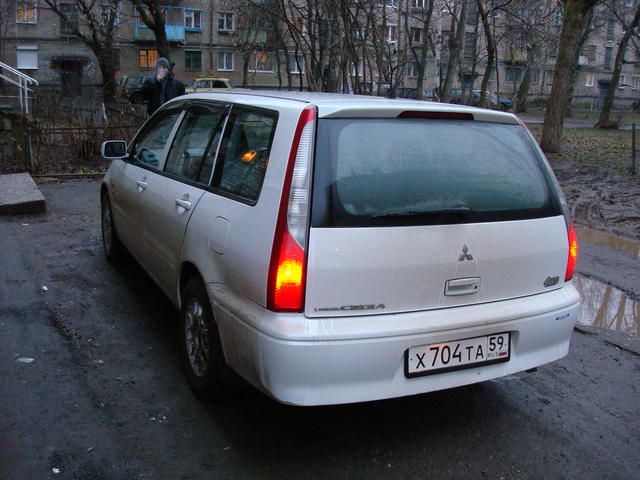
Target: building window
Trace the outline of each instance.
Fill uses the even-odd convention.
[[[640,88],[640,76],[635,75],[633,76],[632,77],[632,88],[635,90],[639,90]]]
[[[618,87],[619,89],[623,89],[626,84],[626,75],[620,75],[619,78]]]
[[[611,69],[611,63],[613,51],[613,47],[607,47],[605,48],[604,67],[607,71]]]
[[[69,36],[74,35],[79,28],[79,24],[78,11],[76,4],[60,4],[59,6],[64,18],[60,18],[60,36]]]
[[[290,73],[297,74],[301,74],[305,73],[305,69],[304,56],[300,54],[289,53],[287,58],[288,60],[288,64]]]
[[[478,12],[477,7],[477,3],[474,1],[472,1],[467,3],[466,22],[467,24],[472,25],[477,21]]]
[[[397,41],[398,37],[398,29],[396,25],[387,25],[385,31],[385,37],[386,41],[390,43],[394,43]]]
[[[234,25],[234,14],[231,12],[218,12],[218,31],[223,32],[232,32],[235,30]]]
[[[16,7],[16,23],[35,24],[37,23],[37,0],[17,0]]]
[[[424,0],[411,0],[411,7],[420,9],[424,8]]]
[[[120,70],[120,49],[118,48],[113,48],[112,51],[112,60],[114,67],[115,70]]]
[[[473,32],[466,32],[464,40],[464,60],[472,60],[475,55],[475,36]]]
[[[596,45],[588,45],[583,51],[583,55],[587,57],[590,64],[591,63],[595,63],[596,59],[596,55],[597,47]]]
[[[217,71],[234,71],[234,59],[232,51],[218,51],[218,58]]]
[[[421,44],[422,42],[422,34],[423,30],[420,28],[411,27],[409,36],[410,38],[410,42],[414,44]]]
[[[156,63],[158,59],[158,51],[154,49],[141,49],[139,52],[139,69],[151,69],[155,68]]]
[[[519,67],[507,67],[506,70],[506,80],[509,82],[516,82],[516,83],[521,81],[522,73],[522,69]]]
[[[185,28],[189,31],[202,31],[202,11],[200,10],[185,9],[184,14],[184,22]]]
[[[553,70],[546,70],[545,73],[546,83],[547,85],[551,85],[553,84],[554,72]]]
[[[274,67],[271,55],[266,52],[256,52],[251,54],[249,65],[249,71],[253,72],[264,73],[274,73]]]
[[[534,84],[539,84],[540,80],[540,70],[538,69],[534,69],[533,71],[532,69],[531,79],[531,83]]]
[[[18,45],[17,48],[17,68],[20,70],[38,70],[38,47],[35,45]]]
[[[593,87],[595,83],[595,76],[593,72],[587,72],[586,75],[585,82],[585,86],[588,87]]]
[[[185,70],[190,71],[202,71],[202,51],[194,51],[186,50],[185,53]]]
[[[113,26],[118,27],[120,23],[120,13],[119,8],[111,4],[101,4],[100,7],[101,8],[100,15],[100,22],[103,27],[108,27],[110,21],[113,17]]]
[[[407,76],[410,77],[417,77],[418,75],[418,69],[416,63],[410,61],[407,65]]]
[[[615,19],[611,17],[607,20],[607,41],[610,41],[614,39],[615,27]]]

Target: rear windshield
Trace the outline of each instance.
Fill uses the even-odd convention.
[[[525,129],[521,126],[466,120],[394,119],[320,119],[318,126],[313,192],[312,225],[318,227],[408,225],[466,223],[528,219],[560,215],[560,207],[544,165]]]

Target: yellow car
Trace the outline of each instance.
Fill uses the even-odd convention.
[[[231,90],[233,87],[228,78],[212,77],[204,77],[200,78],[196,78],[189,87],[185,89],[185,93],[205,92],[212,91],[227,90]]]

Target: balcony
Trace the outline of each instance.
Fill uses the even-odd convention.
[[[165,23],[165,33],[169,42],[184,42],[186,38],[186,32],[201,32],[202,11],[180,7],[163,6]],[[136,22],[134,36],[135,40],[140,41],[155,41],[155,34],[145,25],[136,11]]]
[[[523,49],[509,49],[504,52],[504,62],[506,63],[519,64],[526,63],[527,55],[526,51]]]

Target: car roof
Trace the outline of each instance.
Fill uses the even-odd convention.
[[[228,81],[229,79],[230,78],[222,77],[198,77],[194,79],[194,81],[205,80],[215,80]]]
[[[475,120],[514,124],[520,123],[515,115],[508,113],[468,106],[409,99],[394,99],[372,96],[300,91],[272,91],[232,90],[225,92],[195,93],[187,95],[186,98],[206,100],[212,100],[232,102],[266,108],[291,107],[296,105],[303,109],[305,104],[315,105],[318,109],[318,118],[335,118],[356,117],[365,118],[396,117],[401,113],[407,111],[442,112],[447,113],[471,113]],[[184,100],[186,97],[177,97]]]

